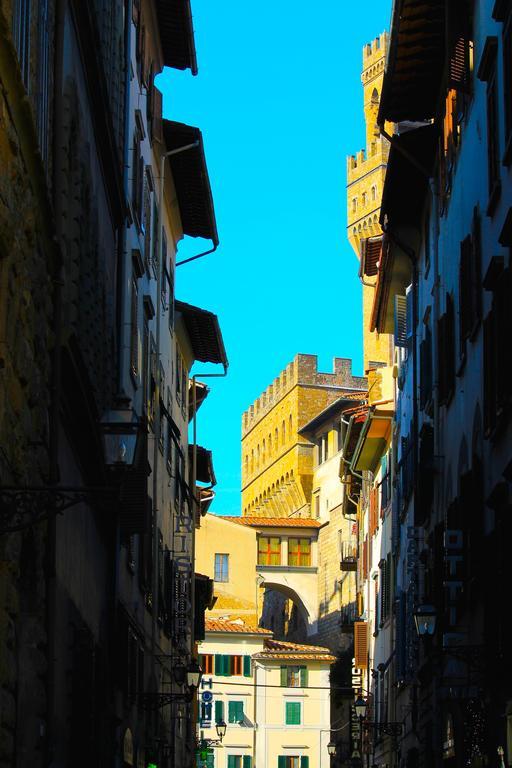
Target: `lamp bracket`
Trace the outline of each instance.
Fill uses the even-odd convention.
[[[13,487],[0,487],[0,535],[22,530],[49,518],[54,515],[61,514],[66,510],[80,503],[105,498],[111,500],[119,495],[119,489],[110,487],[88,487],[84,488],[63,486],[55,487],[34,487],[28,486],[23,488]]]
[[[155,711],[173,703],[190,703],[192,699],[190,692],[184,693],[159,692],[157,693],[140,693],[137,697],[137,699],[143,709],[147,711]]]

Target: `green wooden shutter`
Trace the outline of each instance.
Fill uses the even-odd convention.
[[[237,722],[240,722],[244,720],[243,703],[244,702],[237,702],[237,706],[236,713]]]
[[[224,720],[224,702],[221,700],[216,700],[215,703],[215,722],[218,723],[223,720]]]
[[[286,702],[285,719],[285,723],[288,725],[299,725],[300,723],[301,704],[297,702]]]
[[[301,687],[308,687],[308,670],[306,666],[302,666],[301,668],[300,666],[300,683]]]
[[[280,684],[283,688],[287,686],[287,667],[285,666],[281,666],[280,671],[281,669],[281,680]]]
[[[231,672],[231,657],[228,655],[224,655],[223,658],[223,675],[226,676],[230,676]]]
[[[243,672],[244,676],[250,677],[251,675],[251,658],[249,655],[245,655],[243,659]]]
[[[300,768],[309,768],[309,756],[302,756],[300,759]]]
[[[278,768],[286,768],[286,756],[282,755],[279,755],[278,758]]]
[[[208,750],[207,758],[206,762],[207,768],[214,768],[215,756],[213,750]]]
[[[237,702],[229,701],[228,704],[228,722],[231,723],[235,723],[236,721],[236,706]]]
[[[214,659],[214,671],[216,675],[221,675],[223,674],[222,667],[222,661],[223,657],[219,654],[215,654]]]
[[[252,757],[249,755],[244,755],[243,758],[243,764],[242,768],[252,768]]]
[[[236,756],[234,755],[228,755],[228,768],[236,768]]]

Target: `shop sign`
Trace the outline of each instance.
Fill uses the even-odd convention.
[[[362,737],[361,722],[355,711],[355,706],[351,704],[350,713],[350,750],[351,758],[361,758],[361,741]]]
[[[464,546],[464,540],[463,531],[452,529],[444,532],[444,553],[446,578],[444,582],[446,614],[447,627],[453,629],[457,626],[459,617],[459,610],[461,598],[463,590]]]
[[[133,758],[134,754],[133,745],[133,737],[130,729],[127,728],[124,735],[123,742],[123,760],[126,765],[133,766]]]
[[[201,691],[200,696],[202,717],[201,718],[201,725],[206,728],[211,727],[212,723],[211,717],[213,701],[213,694],[212,692],[213,682],[212,678],[202,678],[200,683]]]
[[[193,522],[191,516],[184,513],[176,516],[175,529],[174,570],[173,597],[173,625],[172,625],[174,645],[185,654],[189,649],[189,642],[191,631],[192,610],[191,597],[191,589],[193,572],[188,545],[192,534]]]

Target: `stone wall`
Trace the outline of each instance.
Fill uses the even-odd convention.
[[[56,260],[52,231],[52,218],[46,190],[45,172],[39,151],[33,101],[27,100],[11,38],[11,4],[3,1],[0,5],[0,416],[0,485],[41,485],[48,480],[49,452],[50,357],[53,337],[51,332],[53,281]],[[44,740],[46,699],[45,686],[46,660],[44,549],[45,545],[45,523],[24,531],[0,534],[0,767],[11,766],[17,753],[20,766],[42,765]],[[37,77],[36,46],[32,46],[30,66],[31,78]],[[0,516],[0,524],[4,529],[11,518]]]
[[[332,374],[318,371],[317,356],[299,354],[243,415],[242,422],[242,509],[244,515],[275,517],[286,516],[297,513],[301,516],[309,516],[314,446],[298,434],[298,430],[346,391],[366,388],[365,378],[352,376],[351,360],[344,358],[334,358]]]

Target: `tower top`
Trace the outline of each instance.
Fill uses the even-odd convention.
[[[384,31],[372,41],[363,46],[363,70],[362,77],[363,83],[382,73],[383,68],[387,52],[388,40],[388,34]],[[372,70],[378,62],[382,65],[374,73]]]

